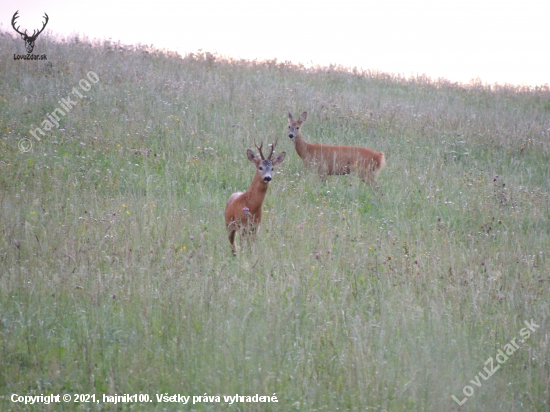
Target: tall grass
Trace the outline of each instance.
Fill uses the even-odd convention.
[[[310,69],[286,63],[232,60],[206,53],[183,57],[151,48],[41,36],[36,47],[46,51],[48,61],[10,61],[11,53],[22,53],[22,41],[1,32],[0,109],[0,386],[2,410],[24,410],[26,406],[9,401],[11,394],[148,393],[155,402],[145,405],[120,404],[119,409],[175,410],[388,411],[549,411],[550,391],[549,303],[550,299],[550,89],[455,83],[422,77],[410,78],[333,67]],[[288,155],[275,174],[265,201],[262,229],[256,243],[234,258],[225,232],[223,210],[230,193],[248,188],[254,172],[244,153],[255,141],[274,142]],[[356,177],[329,177],[327,185],[305,169],[285,132],[287,113],[309,112],[302,131],[307,142],[362,145],[386,153],[388,165],[378,179],[379,188],[369,188]],[[55,129],[37,141],[30,134],[92,70],[100,78]],[[155,393],[191,395],[278,395],[278,404],[210,403],[180,405],[156,402]],[[479,388],[469,381],[532,319],[541,327]],[[451,396],[462,399],[466,384],[476,391],[460,409]],[[24,137],[34,142],[31,152],[20,153],[17,143]],[[43,409],[60,410],[58,404]]]

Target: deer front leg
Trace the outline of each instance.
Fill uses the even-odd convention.
[[[322,164],[318,164],[320,165],[317,165],[317,172],[321,181],[325,183],[326,184],[328,183],[327,179],[327,175],[332,174],[329,169],[327,165]]]
[[[246,242],[246,247],[247,249],[251,249],[252,245],[256,242],[257,234],[257,226],[255,225],[250,225],[244,232],[243,230],[243,234],[241,238]]]

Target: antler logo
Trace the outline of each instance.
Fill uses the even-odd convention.
[[[19,31],[19,26],[15,28],[16,20],[19,17],[17,12],[13,15],[12,22],[12,26],[17,33],[20,34],[22,39],[24,40],[26,49],[29,54],[33,52],[35,42],[40,33],[44,30],[49,20],[48,14],[44,13],[45,21],[43,25],[42,29],[37,32],[34,29],[32,36],[27,36],[27,30],[23,33]]]

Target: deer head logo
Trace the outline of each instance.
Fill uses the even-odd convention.
[[[22,39],[24,40],[26,49],[29,54],[33,51],[35,42],[40,33],[44,30],[49,20],[48,14],[44,13],[45,21],[43,25],[42,29],[37,32],[34,29],[32,36],[27,36],[27,30],[23,33],[19,31],[19,26],[15,28],[16,20],[19,17],[17,12],[13,15],[12,22],[12,26],[17,33],[20,34]]]

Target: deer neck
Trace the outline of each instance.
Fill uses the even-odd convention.
[[[295,144],[296,150],[298,154],[302,159],[306,159],[307,154],[308,150],[308,144],[303,138],[303,137],[301,133],[295,137]]]
[[[268,189],[269,185],[268,183],[265,183],[259,173],[256,173],[254,177],[251,185],[247,192],[246,205],[250,210],[250,214],[255,214],[257,210],[261,209],[262,205]]]

